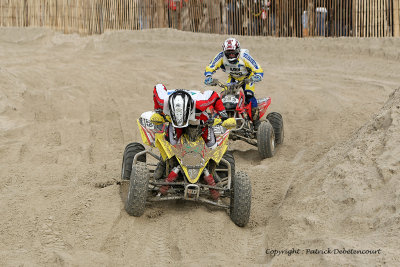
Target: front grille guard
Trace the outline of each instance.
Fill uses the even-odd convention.
[[[164,196],[159,195],[152,197],[148,197],[147,201],[154,202],[173,200],[177,200],[179,199],[192,201],[205,203],[209,204],[223,208],[229,208],[230,206],[225,204],[220,201],[213,201],[202,196],[206,195],[210,195],[207,189],[213,189],[217,190],[221,192],[223,197],[229,197],[230,195],[232,175],[231,171],[231,167],[230,163],[226,160],[222,158],[220,162],[224,163],[227,167],[227,169],[217,169],[214,171],[226,171],[228,176],[224,178],[214,186],[199,183],[193,184],[187,182],[187,178],[186,181],[178,182],[174,182],[170,183],[162,181],[155,181],[153,180],[149,181],[149,191],[158,191],[159,186],[168,185],[174,187],[179,187],[180,191],[184,190],[183,194],[179,192],[178,193],[182,195],[174,195],[178,192],[171,193],[170,195]],[[158,160],[161,160],[161,157],[149,150],[145,150],[138,153],[134,157],[132,166],[136,165],[139,157],[144,154],[148,154]],[[196,198],[191,198],[187,197],[187,188],[196,185],[199,189],[199,191]]]

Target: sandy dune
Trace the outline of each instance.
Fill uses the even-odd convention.
[[[123,207],[124,190],[118,184],[123,149],[128,142],[140,141],[135,119],[143,112],[152,108],[152,86],[161,81],[169,88],[205,89],[203,82],[204,67],[220,49],[221,44],[227,36],[200,34],[170,30],[150,30],[138,32],[108,32],[99,36],[66,35],[43,29],[0,28],[0,266],[92,265],[127,266],[175,265],[196,266],[264,265],[275,266],[288,265],[329,266],[394,265],[400,261],[399,246],[400,108],[400,68],[400,39],[283,39],[239,37],[242,47],[248,48],[265,70],[265,80],[256,87],[257,96],[272,96],[270,111],[282,112],[285,122],[285,142],[272,159],[260,160],[254,147],[240,142],[231,145],[239,168],[247,171],[251,177],[253,192],[251,220],[245,229],[235,226],[224,211],[193,203],[175,202],[150,205],[142,217],[136,218],[127,215]],[[266,255],[265,249],[328,249],[382,249],[379,255]],[[225,77],[221,71],[216,77]]]

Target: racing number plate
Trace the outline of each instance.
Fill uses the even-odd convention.
[[[197,193],[197,189],[188,189],[187,193],[188,191],[188,195],[196,195]]]
[[[187,185],[185,188],[184,198],[188,200],[197,200],[199,197],[200,191],[200,187],[198,185],[194,184],[189,184],[191,185]]]
[[[238,103],[238,99],[234,96],[232,95],[228,95],[224,97],[223,96],[222,102],[225,103],[236,103],[234,104]]]

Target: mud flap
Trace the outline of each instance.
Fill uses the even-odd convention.
[[[271,103],[271,99],[272,98],[269,97],[265,98],[257,99],[258,106],[259,108],[259,119],[261,119],[266,112],[267,109]]]

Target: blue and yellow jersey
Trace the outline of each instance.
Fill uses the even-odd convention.
[[[228,73],[229,77],[239,81],[250,77],[254,75],[259,75],[263,78],[264,72],[260,65],[250,56],[247,49],[242,49],[239,58],[236,63],[230,63],[225,56],[223,52],[221,52],[214,57],[214,58],[206,68],[204,75],[209,76],[215,73],[220,67],[223,71]]]

